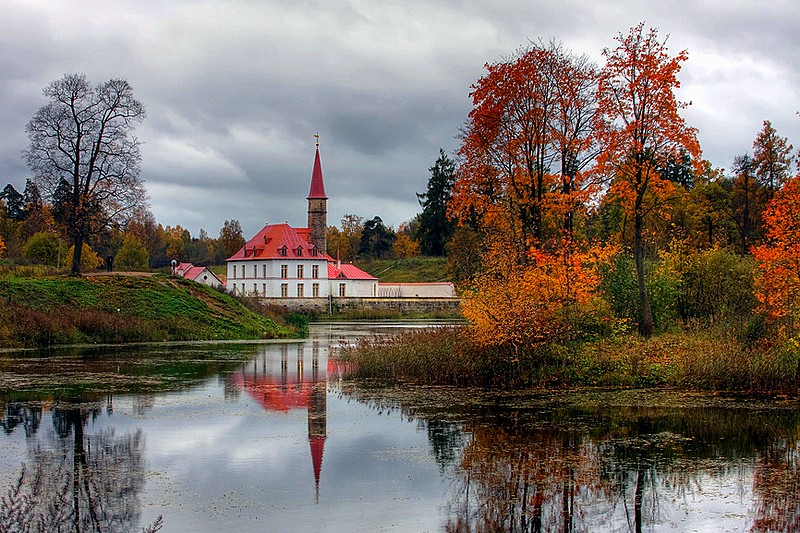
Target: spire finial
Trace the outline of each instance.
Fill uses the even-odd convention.
[[[320,136],[318,132],[314,135],[316,147],[318,148],[319,146],[319,138]]]

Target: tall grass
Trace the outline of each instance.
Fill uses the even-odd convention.
[[[535,363],[536,357],[521,359],[510,359],[504,349],[483,347],[472,338],[467,326],[443,326],[435,328],[408,332],[397,335],[361,339],[353,346],[341,348],[333,354],[346,370],[346,377],[439,385],[473,386],[493,388],[517,388],[540,384],[544,377]]]
[[[576,386],[671,387],[694,390],[741,391],[757,393],[798,393],[798,346],[792,341],[770,345],[762,343],[751,346],[741,342],[734,332],[722,328],[663,334],[647,340],[634,335],[550,345],[537,350],[512,354],[508,349],[482,347],[474,341],[466,327],[449,327],[405,333],[397,336],[366,339],[351,347],[340,349],[335,355],[354,378],[445,385],[514,388],[537,386],[571,387]]]
[[[26,265],[6,264],[0,263],[0,279],[14,277],[39,278],[49,276],[62,275],[67,273],[68,269],[63,268],[59,269],[53,266],[39,265]]]

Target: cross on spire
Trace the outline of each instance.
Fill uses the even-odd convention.
[[[318,132],[314,135],[314,137],[316,141],[316,147],[319,147],[319,138],[320,136]]]

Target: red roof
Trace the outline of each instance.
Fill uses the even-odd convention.
[[[185,269],[183,273],[183,277],[187,279],[194,280],[206,269],[206,267],[200,266],[190,266],[189,268]]]
[[[304,237],[308,232],[308,228],[295,229],[286,224],[275,224],[266,226],[260,231],[238,251],[226,260],[289,259],[309,259],[330,260],[324,250],[320,251]]]
[[[369,280],[377,280],[378,278],[372,276],[366,272],[351,264],[342,264],[337,267],[336,263],[332,262],[328,262],[328,278],[331,279]]]
[[[313,167],[310,191],[307,199],[327,199],[324,186],[319,151],[317,146],[316,151],[314,165]]]

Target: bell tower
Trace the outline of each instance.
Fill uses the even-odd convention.
[[[315,134],[316,144],[316,150],[311,182],[310,191],[307,198],[308,202],[308,226],[310,233],[311,241],[317,248],[321,254],[327,253],[326,246],[327,214],[327,197],[325,192],[319,152],[319,134]]]

